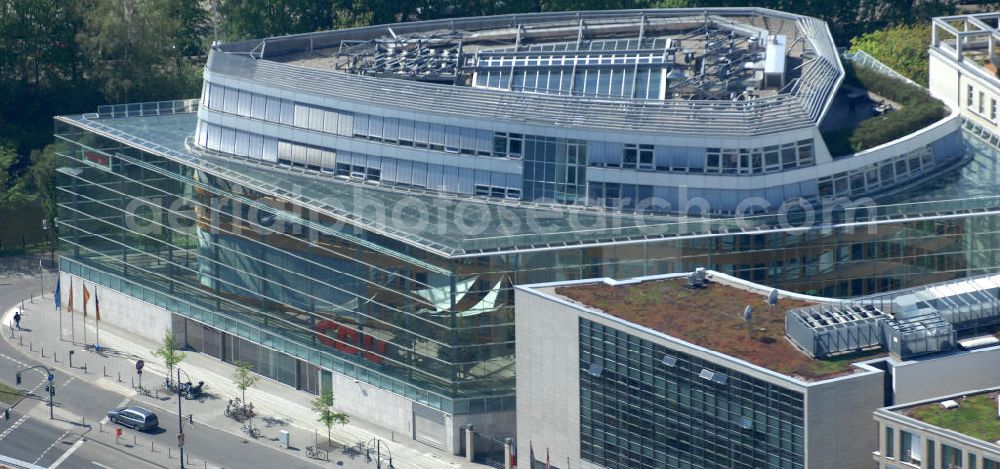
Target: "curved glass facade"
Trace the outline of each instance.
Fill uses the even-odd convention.
[[[293,357],[308,365],[351,376],[455,415],[512,409],[514,378],[512,285],[607,276],[618,278],[687,271],[703,266],[781,288],[827,296],[851,296],[913,286],[995,270],[1000,261],[1000,216],[993,210],[997,168],[993,152],[970,134],[971,163],[898,197],[908,202],[878,207],[868,223],[742,230],[725,220],[692,222],[688,234],[635,239],[626,217],[585,245],[539,244],[574,234],[543,225],[540,233],[529,233],[532,219],[567,215],[550,206],[474,204],[416,192],[389,199],[390,192],[371,183],[355,184],[327,175],[246,166],[245,162],[189,153],[181,142],[197,126],[194,113],[113,118],[60,118],[56,133],[64,142],[58,188],[63,270],[145,300],[229,335],[274,351],[270,364]],[[466,217],[423,227],[419,241],[392,229],[392,222],[373,223],[382,207],[384,217],[410,219],[412,207],[425,207],[429,215]],[[500,225],[478,226],[476,206],[499,209]],[[505,235],[503,222],[523,216],[523,234]],[[487,247],[502,239],[507,247],[491,253]],[[573,236],[583,241],[589,229]]]

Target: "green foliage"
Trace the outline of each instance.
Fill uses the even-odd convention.
[[[18,155],[15,148],[9,145],[0,144],[0,204],[7,205],[20,205],[27,201],[23,179],[19,178],[17,172]]]
[[[251,364],[243,361],[238,361],[235,363],[236,367],[233,378],[237,388],[241,390],[243,394],[242,397],[243,402],[246,402],[245,391],[254,385],[258,381],[258,376],[253,373]]]
[[[56,215],[55,170],[57,166],[56,144],[49,144],[42,151],[36,150],[31,152],[31,166],[27,174],[32,193],[38,194],[47,219],[49,220],[50,226],[54,226],[53,219]]]
[[[169,330],[165,332],[163,341],[161,345],[157,350],[153,351],[154,355],[161,358],[169,370],[169,374],[168,379],[173,380],[173,368],[181,362],[186,357],[186,353],[178,351],[177,343],[173,334]]]
[[[929,21],[911,26],[903,25],[879,30],[851,39],[851,51],[863,50],[896,71],[919,84],[926,86],[928,82],[928,46],[931,40],[931,29]]]
[[[928,126],[949,114],[946,106],[940,101],[930,96],[925,89],[882,74],[863,66],[858,66],[848,62],[844,64],[847,72],[845,83],[860,88],[865,89],[900,104],[901,108],[880,116],[862,121],[856,127],[824,133],[824,138],[831,154],[838,156],[857,152],[883,144],[902,137]]]
[[[334,398],[332,391],[325,389],[322,393],[312,400],[312,408],[317,417],[317,421],[323,424],[328,429],[328,443],[332,442],[331,434],[331,430],[334,425],[347,425],[350,421],[349,416],[345,413],[337,412],[332,409]]]

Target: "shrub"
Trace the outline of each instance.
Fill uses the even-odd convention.
[[[845,83],[867,90],[900,104],[900,108],[881,116],[862,121],[854,128],[828,132],[823,135],[831,154],[837,156],[859,152],[891,141],[917,131],[945,117],[948,113],[946,106],[922,88],[882,74],[863,66],[856,66],[848,61],[845,65],[846,74]]]

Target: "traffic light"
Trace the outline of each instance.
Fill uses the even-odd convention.
[[[16,374],[16,384],[19,385],[20,385],[22,381],[20,372],[19,372],[17,373]]]

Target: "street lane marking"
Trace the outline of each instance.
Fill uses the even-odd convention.
[[[84,440],[81,438],[55,461],[52,465],[49,466],[49,469],[55,469],[71,456],[79,447],[83,445]]]
[[[126,397],[119,403],[114,407],[117,408],[121,408],[126,406],[126,405],[130,400],[130,398]],[[109,419],[106,415],[100,422],[103,426],[103,424],[107,424],[109,421]]]
[[[107,469],[113,469],[112,467],[105,465],[95,461],[91,461],[92,464],[99,467]]]
[[[37,464],[45,455],[49,451],[58,443],[69,434],[69,431],[67,430],[43,451],[39,456],[32,464]]]
[[[0,441],[6,438],[11,432],[19,427],[25,421],[30,417],[27,415],[25,415],[20,418],[13,424],[2,432],[0,432]]]

